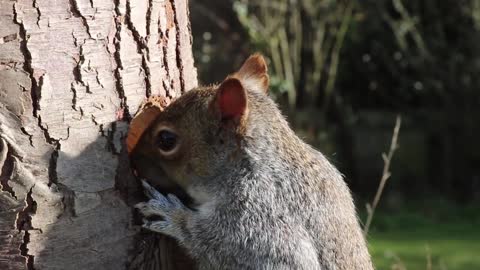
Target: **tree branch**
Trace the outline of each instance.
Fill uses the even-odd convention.
[[[366,223],[364,227],[364,236],[367,235],[373,218],[375,210],[379,202],[384,189],[385,185],[387,181],[391,176],[390,167],[391,161],[395,152],[398,147],[398,137],[401,124],[401,117],[397,116],[395,125],[388,154],[383,153],[382,156],[384,163],[382,175],[378,188],[373,201],[371,205],[367,203],[367,210],[368,214]]]

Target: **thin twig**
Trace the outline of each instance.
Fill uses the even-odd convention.
[[[425,247],[426,251],[426,257],[427,263],[426,270],[432,270],[432,263],[431,252],[429,246],[430,245],[426,245]]]
[[[399,257],[395,254],[393,254],[393,258],[395,261],[393,265],[391,267],[392,270],[407,270],[406,266],[405,265],[401,259],[400,257]]]
[[[397,116],[389,151],[387,155],[383,152],[382,156],[384,164],[382,175],[378,188],[373,201],[371,205],[367,203],[367,210],[368,214],[366,223],[364,229],[364,236],[367,236],[374,214],[376,208],[379,202],[384,189],[385,185],[387,181],[391,175],[390,168],[391,161],[395,152],[398,147],[398,137],[401,124],[401,117]]]

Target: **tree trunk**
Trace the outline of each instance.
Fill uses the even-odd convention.
[[[196,72],[193,62],[187,0],[0,0],[0,269],[186,269],[191,266],[190,261],[178,248],[173,240],[141,231],[136,224],[131,206],[143,198],[137,184],[130,171],[124,143],[129,120],[146,97],[152,95],[175,97],[196,85]]]

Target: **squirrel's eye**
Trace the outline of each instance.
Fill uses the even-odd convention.
[[[176,148],[177,144],[177,135],[171,131],[167,130],[161,130],[158,134],[156,143],[158,148],[163,152],[166,153],[170,152]]]

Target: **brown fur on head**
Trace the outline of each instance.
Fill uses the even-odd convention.
[[[266,63],[261,54],[256,54],[248,58],[239,71],[229,76],[219,85],[207,87],[202,87],[189,91],[169,105],[157,118],[143,135],[132,155],[132,160],[140,175],[146,178],[151,182],[166,191],[180,187],[186,190],[194,179],[201,180],[215,175],[234,153],[238,146],[236,141],[243,135],[249,114],[247,91],[268,93],[268,77]],[[165,142],[170,140],[175,140],[175,146],[167,151],[162,150],[162,147],[167,149]],[[161,175],[165,173],[168,179]]]

